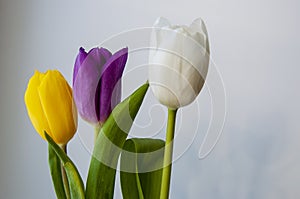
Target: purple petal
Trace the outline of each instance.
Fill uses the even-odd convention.
[[[87,56],[81,64],[81,65],[78,69],[74,83],[73,88],[74,98],[78,111],[82,118],[92,123],[97,123],[98,119],[95,106],[96,108],[95,98],[97,90],[98,85],[100,81],[101,73],[107,60],[112,55],[109,51],[103,48],[94,48],[89,51]]]
[[[128,55],[128,48],[123,48],[110,57],[110,58],[103,67],[103,70],[97,94],[98,94],[98,98],[100,103],[98,107],[96,107],[97,114],[99,122],[104,122],[108,117],[115,106],[120,102],[121,98],[121,78],[124,70]]]
[[[77,75],[79,69],[81,65],[87,56],[88,54],[86,53],[84,48],[82,47],[80,47],[78,55],[77,55],[74,67],[73,74],[73,84],[74,86],[75,79]]]

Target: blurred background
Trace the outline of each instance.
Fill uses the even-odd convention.
[[[186,134],[179,134],[191,141],[183,154],[174,162],[171,190],[171,198],[178,199],[186,198],[233,199],[287,198],[291,199],[300,197],[300,134],[299,117],[300,119],[299,66],[300,39],[299,14],[300,1],[294,0],[263,1],[257,0],[235,0],[185,1],[171,0],[161,1],[157,0],[149,1],[132,0],[122,1],[77,1],[1,0],[0,5],[0,85],[1,93],[0,108],[1,112],[0,119],[1,136],[0,141],[0,198],[55,198],[47,162],[47,145],[35,131],[27,115],[23,99],[28,80],[33,74],[34,70],[45,71],[49,69],[59,69],[71,84],[74,61],[80,46],[89,49],[102,43],[113,35],[137,28],[150,27],[159,16],[163,16],[176,24],[189,24],[196,18],[200,17],[205,21],[209,34],[213,64],[219,71],[224,83],[226,94],[226,121],[219,141],[211,153],[203,159],[199,159],[199,149],[209,125],[212,104],[207,85],[202,91],[196,102],[181,110],[179,118],[180,133],[184,130]],[[154,137],[161,135],[165,128],[166,110],[158,104],[149,91],[146,100],[151,109],[144,107],[137,119],[137,126],[130,135]],[[70,155],[78,167],[84,179],[86,179],[90,156],[90,148],[89,137],[93,136],[93,128],[80,119],[78,132],[69,144]],[[145,67],[138,78],[130,70],[139,64],[136,55],[129,59],[123,82],[123,98],[147,79]],[[117,178],[115,198],[121,198],[119,183]],[[181,148],[183,139],[177,138],[175,148]],[[144,129],[144,134],[137,133],[137,128]],[[139,56],[147,60],[146,53]],[[200,126],[195,131],[195,124]]]

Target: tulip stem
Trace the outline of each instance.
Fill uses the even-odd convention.
[[[103,125],[99,124],[95,126],[94,133],[94,144],[96,144],[96,141],[100,131],[102,127],[102,126]]]
[[[169,197],[169,193],[171,177],[172,162],[173,150],[173,143],[175,127],[176,115],[177,109],[173,110],[172,109],[168,109],[168,119],[166,137],[163,166],[162,180],[161,187],[160,199],[168,199]]]
[[[70,199],[70,192],[68,180],[65,169],[64,168],[62,163],[61,162],[62,178],[63,182],[66,196],[67,199]],[[67,144],[60,146],[63,151],[67,154]]]

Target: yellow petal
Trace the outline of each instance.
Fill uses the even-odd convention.
[[[44,113],[40,100],[38,92],[38,88],[41,82],[45,75],[45,74],[35,71],[34,75],[30,79],[26,89],[24,99],[29,117],[34,127],[43,139],[45,139],[44,135],[44,131],[47,131],[50,136],[51,136],[50,128],[49,128],[47,120],[44,114]]]
[[[64,78],[59,71],[53,70],[55,71],[48,71],[42,81],[38,89],[39,96],[44,113],[49,125],[51,131],[52,137],[57,144],[66,144],[73,136],[76,131],[77,125],[77,114],[76,110],[74,106],[72,95],[72,91],[70,87]]]

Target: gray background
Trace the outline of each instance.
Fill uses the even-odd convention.
[[[254,0],[166,1],[153,0],[149,1],[132,0],[124,1],[71,1],[9,0],[0,2],[0,41],[1,47],[0,60],[1,64],[0,81],[1,95],[0,108],[1,112],[0,119],[1,136],[0,141],[0,198],[55,198],[49,174],[47,162],[47,144],[35,132],[28,118],[24,104],[23,97],[27,82],[35,69],[42,71],[55,68],[59,69],[71,84],[73,63],[79,47],[83,46],[88,49],[99,44],[110,36],[129,29],[151,26],[158,16],[164,16],[170,19],[173,23],[188,24],[197,17],[201,17],[205,20],[209,32],[212,58],[219,69],[225,83],[227,98],[227,118],[221,139],[209,156],[202,160],[198,158],[199,147],[203,139],[210,112],[207,106],[210,98],[205,88],[194,104],[182,110],[182,114],[187,113],[198,103],[201,109],[199,113],[202,118],[197,136],[190,148],[175,162],[172,179],[171,198],[226,198],[230,199],[259,198],[300,198],[300,149],[299,120],[300,116],[299,71],[300,34],[299,21],[299,1],[293,0],[262,1]],[[86,178],[89,160],[89,138],[85,139],[85,134],[92,136],[93,128],[80,119],[78,133],[69,144],[70,155],[79,168],[83,178]],[[165,116],[165,109],[158,105],[154,105],[150,115],[140,115],[138,122],[149,121],[149,117],[160,115]],[[124,82],[124,97],[138,85],[127,78]],[[150,103],[157,104],[150,92],[147,99]],[[153,127],[157,124],[163,125],[163,120],[152,121]],[[193,126],[183,122],[179,125],[188,129]],[[116,198],[121,198],[117,182]],[[177,138],[175,148],[181,144]]]

